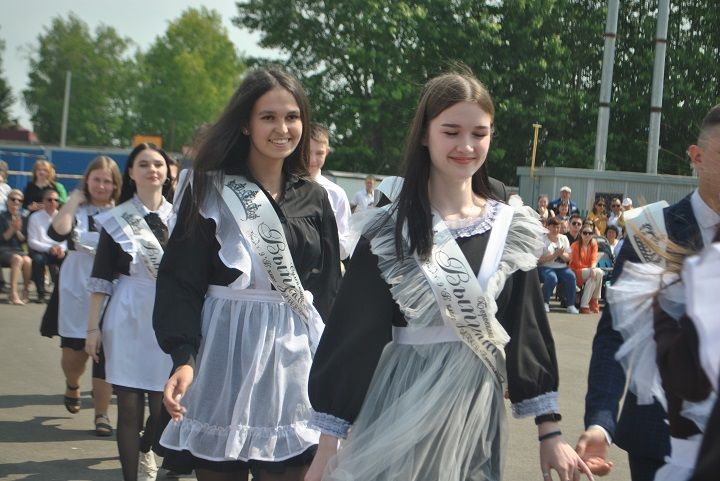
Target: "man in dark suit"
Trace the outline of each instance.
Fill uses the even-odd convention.
[[[618,406],[625,389],[626,379],[624,370],[615,359],[615,354],[623,341],[622,337],[614,328],[610,310],[607,305],[598,324],[592,348],[585,408],[585,424],[586,430],[580,438],[576,449],[594,473],[600,475],[607,474],[613,465],[607,461],[608,446],[612,441],[628,452],[632,481],[652,481],[656,472],[664,463],[664,458],[670,451],[668,427],[662,407],[657,403],[650,405],[638,405],[635,393],[627,392],[621,415],[617,421]],[[720,104],[710,110],[703,121],[697,143],[688,148],[688,155],[698,174],[698,188],[694,192],[675,204],[664,209],[663,214],[668,236],[674,242],[693,251],[697,251],[710,242],[720,221]],[[614,278],[620,276],[625,262],[641,262],[631,242],[625,242],[615,263]]]

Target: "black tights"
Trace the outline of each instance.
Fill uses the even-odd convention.
[[[140,433],[143,429],[145,393],[129,391],[118,389],[117,394],[118,413],[117,432],[117,443],[122,469],[124,481],[137,481],[138,455],[140,451],[146,452],[150,450],[154,436],[156,424],[159,417],[162,401],[162,392],[148,392],[150,414],[141,440]]]
[[[263,468],[253,468],[253,481],[303,481],[306,472],[309,466],[291,466],[287,467],[281,472],[277,472],[269,471]],[[248,481],[248,470],[245,470],[228,473],[216,472],[203,469],[196,469],[196,476],[198,481]]]

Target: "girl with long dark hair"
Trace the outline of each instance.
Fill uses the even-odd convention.
[[[309,105],[302,87],[294,77],[277,68],[261,68],[247,75],[216,123],[207,129],[194,160],[194,169],[178,185],[179,214],[160,269],[154,317],[155,332],[162,348],[173,357],[173,373],[165,388],[164,404],[172,418],[159,441],[167,449],[164,466],[182,473],[194,468],[199,480],[247,480],[250,470],[256,480],[301,480],[312,459],[320,433],[309,427],[311,412],[307,391],[307,381],[313,355],[323,328],[321,316],[328,313],[340,276],[339,240],[334,215],[324,188],[309,179],[307,169],[310,130]]]
[[[101,344],[104,350],[107,382],[113,385],[118,401],[117,441],[124,481],[153,480],[157,471],[153,454],[150,450],[162,403],[162,390],[172,364],[171,359],[159,347],[153,332],[151,315],[154,303],[157,272],[168,237],[168,224],[173,207],[162,195],[170,186],[168,179],[168,155],[154,144],[142,143],[131,150],[123,176],[121,202],[117,207],[94,217],[96,225],[102,227],[88,288],[91,292],[85,350],[98,363]],[[145,426],[142,441],[139,433],[143,430],[145,396],[146,392],[149,400],[150,420]],[[102,308],[108,297],[107,308],[100,324]]]
[[[485,87],[469,73],[450,73],[432,79],[425,85],[408,136],[405,155],[404,182],[396,203],[377,209],[376,216],[368,221],[348,267],[313,364],[309,391],[314,410],[313,422],[323,433],[307,480],[441,480],[501,480],[506,432],[503,395],[507,387],[516,417],[535,416],[540,444],[541,469],[546,480],[554,468],[562,479],[576,479],[588,469],[560,436],[557,400],[558,376],[554,345],[543,304],[536,267],[543,231],[537,216],[530,207],[511,208],[494,197],[489,189],[486,159],[493,131],[494,105]],[[338,449],[338,438],[348,438]]]

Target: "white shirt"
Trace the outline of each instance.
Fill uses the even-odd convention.
[[[369,208],[374,206],[375,202],[374,196],[374,192],[368,193],[364,188],[354,195],[352,204],[356,206],[355,209],[356,212],[366,210]]]
[[[559,234],[555,242],[551,241],[547,235],[544,238],[545,248],[542,255],[547,255],[553,252],[558,248],[563,248],[565,252],[570,253],[570,246],[568,238],[563,234]],[[561,269],[567,267],[567,262],[563,261],[558,261],[559,256],[552,260],[541,264],[541,266],[556,269]]]
[[[314,180],[319,184],[324,187],[328,194],[328,197],[335,215],[338,232],[340,248],[340,259],[346,259],[349,255],[349,247],[350,221],[351,211],[349,202],[346,194],[343,188],[328,179],[320,173]]]
[[[28,246],[33,250],[39,252],[47,253],[51,247],[58,246],[62,246],[63,250],[67,250],[66,241],[58,242],[52,239],[48,235],[48,230],[51,224],[53,217],[57,214],[57,210],[52,217],[42,208],[34,213],[29,217],[27,229],[27,238]]]
[[[3,212],[7,210],[7,197],[9,193],[12,189],[7,183],[3,182],[0,186],[0,212]]]
[[[701,197],[698,190],[696,189],[691,196],[690,200],[692,209],[697,221],[702,237],[703,243],[706,247],[710,245],[720,223],[720,215],[707,205]]]

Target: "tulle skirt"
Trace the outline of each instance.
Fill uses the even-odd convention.
[[[334,459],[330,462],[323,481],[373,481],[377,480],[428,481],[488,481],[501,479],[506,427],[502,390],[495,387],[492,376],[476,355],[461,342],[444,342],[427,345],[403,345],[391,343],[385,348],[360,413]]]
[[[308,427],[311,411],[307,389],[308,376],[312,360],[307,325],[282,299],[278,292],[211,286],[204,304],[202,330],[203,340],[198,357],[194,380],[181,403],[188,409],[182,421],[169,423],[162,435],[161,445],[176,450],[187,450],[197,457],[213,461],[242,460],[280,461],[294,457],[319,442],[319,432]]]

